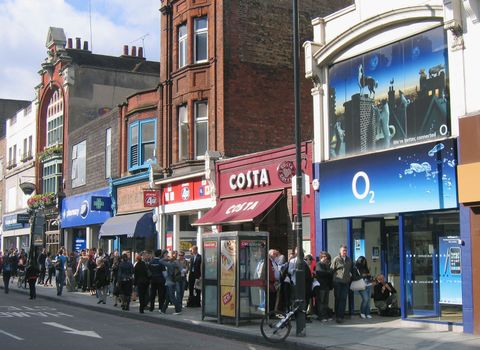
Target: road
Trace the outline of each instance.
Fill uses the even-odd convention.
[[[196,333],[161,325],[88,310],[77,307],[38,298],[32,301],[26,295],[14,293],[4,294],[1,289],[0,300],[0,349],[32,349],[36,350],[51,349],[59,345],[64,349],[69,350],[96,348],[113,349],[171,349],[266,350],[270,348],[217,337],[213,335]]]

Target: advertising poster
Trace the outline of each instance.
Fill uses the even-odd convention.
[[[220,256],[221,260],[220,264],[221,268],[220,277],[220,284],[223,286],[235,286],[236,260],[236,240],[221,240],[221,251]]]
[[[448,70],[446,34],[442,26],[332,65],[329,69],[329,125],[330,159],[338,158],[432,140],[450,136]]]
[[[421,144],[409,147],[399,148],[393,150],[330,162],[320,163],[319,179],[320,183],[320,218],[323,219],[348,216],[356,216],[389,213],[444,209],[457,207],[456,161],[456,142],[453,138],[440,141]]]
[[[439,264],[440,286],[440,304],[446,304],[461,305],[462,303],[461,256],[461,246],[458,237],[439,237]]]
[[[203,243],[204,247],[204,258],[205,270],[204,279],[217,279],[217,241],[205,241],[205,239]]]
[[[234,317],[236,316],[236,312],[235,307],[236,302],[235,287],[233,286],[226,286],[222,285],[221,288],[221,311],[220,309],[221,316]]]

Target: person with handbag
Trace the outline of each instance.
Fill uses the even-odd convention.
[[[370,313],[370,306],[371,292],[372,280],[368,266],[366,258],[363,256],[361,256],[356,260],[354,270],[355,268],[358,275],[358,280],[364,281],[364,288],[357,290],[362,299],[360,309],[360,317],[363,319],[371,319],[372,317]]]
[[[335,302],[335,315],[337,323],[343,323],[344,321],[345,312],[347,299],[349,292],[349,287],[351,279],[351,274],[353,263],[351,258],[347,256],[347,247],[344,245],[340,245],[339,255],[334,258],[331,264],[331,267],[333,271],[333,279]]]

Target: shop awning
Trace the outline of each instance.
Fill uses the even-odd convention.
[[[279,200],[282,195],[282,192],[271,192],[265,193],[224,199],[202,217],[191,225],[198,226],[216,225],[229,224],[234,224],[250,222],[256,222],[263,217],[264,212],[275,205]]]
[[[100,228],[99,238],[104,238],[114,236],[123,236],[125,235],[130,238],[135,237],[152,237],[155,233],[155,225],[153,221],[153,215],[152,211],[147,213],[138,213],[125,215],[121,215],[109,218]]]

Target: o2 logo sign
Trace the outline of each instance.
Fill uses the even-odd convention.
[[[354,176],[352,180],[352,192],[355,198],[359,200],[364,200],[369,196],[368,203],[372,204],[375,203],[375,192],[369,188],[371,188],[370,184],[370,180],[367,174],[363,171],[358,171]],[[364,182],[364,188],[358,185],[359,181],[360,183]],[[363,192],[359,192],[359,188]]]

